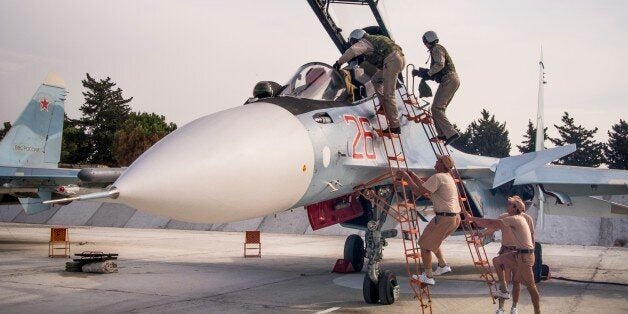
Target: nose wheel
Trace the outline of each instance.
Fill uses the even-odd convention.
[[[399,297],[399,286],[395,274],[389,270],[385,270],[380,273],[377,284],[373,282],[368,274],[365,274],[363,282],[363,296],[366,303],[371,304],[381,303],[383,305],[389,305],[394,303]]]
[[[366,303],[371,304],[375,304],[379,302],[379,288],[377,284],[372,281],[368,273],[364,275],[363,286],[363,296]]]
[[[379,276],[378,286],[380,299],[381,304],[385,305],[394,304],[395,300],[399,298],[399,286],[395,275],[391,270],[386,270],[381,272]]]

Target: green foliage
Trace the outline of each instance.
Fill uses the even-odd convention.
[[[628,124],[624,119],[620,119],[619,123],[612,125],[612,132],[608,130],[609,139],[604,151],[605,161],[609,168],[614,169],[628,169]]]
[[[137,113],[131,112],[121,128],[115,134],[113,149],[113,156],[118,166],[128,166],[146,150],[162,138],[177,128],[176,124],[172,123],[167,123],[164,116],[159,115],[152,113]]]
[[[461,138],[454,143],[454,147],[468,153],[473,154],[500,158],[509,156],[511,146],[505,124],[496,121],[495,116],[490,114],[485,108],[481,112],[481,118],[471,123],[467,128],[465,132],[461,133]]]
[[[536,148],[536,128],[529,119],[528,127],[524,136],[524,140],[521,145],[517,145],[518,150],[523,154],[524,153],[534,152]],[[544,128],[544,139],[546,140],[548,139],[547,132],[547,128]]]
[[[9,122],[5,122],[4,121],[3,126],[0,130],[0,142],[8,132],[9,131],[11,127],[11,123]]]
[[[108,77],[105,79],[96,80],[87,73],[86,79],[82,81],[83,86],[88,90],[83,93],[86,102],[80,108],[84,116],[80,120],[85,129],[92,150],[87,162],[94,164],[100,164],[112,166],[116,164],[112,154],[112,150],[115,133],[121,128],[130,112],[130,108],[127,104],[134,98],[123,99],[121,88],[113,89],[117,85]]]
[[[61,163],[70,164],[77,164],[84,163],[90,158],[91,148],[89,145],[89,140],[84,127],[81,121],[68,118],[68,116],[64,114],[64,123],[62,140]]]
[[[591,130],[586,129],[580,125],[575,125],[574,120],[566,111],[561,119],[563,126],[555,125],[561,138],[550,138],[550,141],[557,146],[561,146],[575,143],[578,149],[573,153],[558,160],[556,164],[589,167],[597,167],[604,162],[603,150],[605,146],[604,143],[597,143],[592,139],[598,129],[597,127]]]
[[[453,125],[453,126],[455,130],[459,133],[460,137],[460,138],[451,144],[451,146],[463,152],[471,154],[475,154],[476,153],[474,149],[471,144],[471,131],[470,133],[468,126],[466,131],[464,132],[460,131],[460,130],[456,124]]]

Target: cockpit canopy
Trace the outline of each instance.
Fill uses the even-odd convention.
[[[324,63],[316,62],[312,62],[304,65],[299,68],[296,73],[287,83],[283,90],[281,91],[280,96],[287,96],[299,98],[328,101],[341,101],[346,100],[347,96],[345,81],[339,72],[332,67]]]

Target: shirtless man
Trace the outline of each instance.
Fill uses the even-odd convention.
[[[507,216],[500,219],[490,219],[473,217],[465,212],[466,219],[477,224],[478,226],[493,229],[508,230],[512,232],[516,250],[503,254],[499,258],[499,263],[505,266],[496,267],[497,274],[500,281],[500,288],[497,292],[498,297],[506,299],[510,298],[507,288],[505,269],[509,268],[514,270],[513,287],[521,283],[525,285],[531,297],[535,313],[540,313],[540,297],[534,280],[534,276],[532,268],[535,260],[534,249],[534,244],[530,228],[526,219],[522,214],[521,208],[525,208],[520,198],[510,197],[508,201],[509,206],[516,210],[516,214]],[[513,290],[513,299],[516,292],[518,300],[519,291]]]
[[[493,259],[494,268],[506,271],[505,272],[505,281],[513,283],[512,294],[512,298],[513,302],[510,314],[517,314],[517,305],[520,293],[520,282],[512,282],[512,278],[514,278],[515,269],[507,268],[511,264],[514,264],[503,260],[513,256],[508,254],[516,251],[516,243],[511,229],[507,228],[502,231],[501,247],[498,254],[500,254]],[[532,217],[525,213],[525,205],[519,196],[513,196],[508,199],[506,212],[499,216],[500,219],[510,216],[516,215],[520,212],[525,219],[531,232],[532,242],[534,243],[535,239],[534,234],[534,225]],[[503,314],[505,299],[503,298],[499,298],[499,307],[495,314]],[[478,235],[481,237],[487,236],[494,233],[497,229],[489,228]]]

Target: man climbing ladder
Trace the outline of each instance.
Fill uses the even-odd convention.
[[[453,167],[453,162],[450,156],[438,156],[435,166],[436,173],[426,180],[420,178],[411,172],[399,172],[400,176],[408,180],[410,187],[415,195],[429,195],[434,207],[435,216],[427,226],[419,239],[419,244],[425,267],[425,272],[419,277],[421,281],[433,285],[435,284],[434,275],[440,275],[451,272],[451,267],[447,265],[441,247],[442,242],[458,228],[460,224],[460,215],[461,209],[456,186],[450,172]],[[438,263],[435,271],[432,271],[431,263],[432,259],[432,252],[437,257]]]

